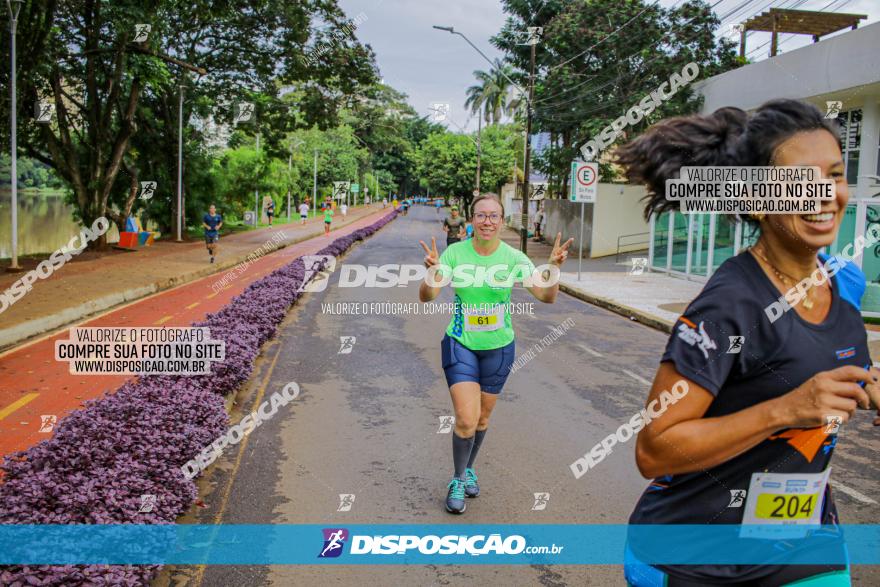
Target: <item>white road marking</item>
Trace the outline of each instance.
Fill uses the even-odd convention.
[[[586,352],[594,356],[599,357],[604,356],[600,353],[584,345],[580,344],[579,344],[575,346],[577,346]]]
[[[835,480],[830,480],[831,485],[837,490],[850,496],[857,500],[867,504],[877,504],[878,502],[856,490],[846,486]]]
[[[651,382],[640,376],[628,370],[624,369],[622,369],[622,371],[633,378],[637,381],[645,385],[651,385]]]

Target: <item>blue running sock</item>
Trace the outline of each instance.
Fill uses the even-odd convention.
[[[474,437],[474,441],[467,464],[467,468],[473,469],[475,459],[482,443],[484,437],[488,429],[484,430],[477,430]]]

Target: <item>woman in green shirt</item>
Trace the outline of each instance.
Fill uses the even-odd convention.
[[[520,281],[540,301],[553,304],[558,292],[558,274],[573,239],[560,245],[561,233],[557,237],[548,265],[542,266],[539,271],[525,254],[501,241],[500,234],[504,211],[502,204],[494,194],[482,194],[473,201],[474,239],[452,244],[439,256],[434,237],[430,248],[421,240],[429,273],[420,286],[419,299],[424,302],[435,300],[444,285],[451,284],[455,291],[455,311],[441,344],[442,364],[450,390],[456,420],[453,435],[454,476],[448,486],[446,509],[452,513],[462,513],[466,510],[465,497],[479,496],[479,487],[473,465],[488,428],[488,421],[515,358],[514,334],[509,307],[513,283]]]
[[[325,210],[324,215],[325,235],[329,237],[332,220],[333,215],[334,217],[334,212],[329,205]]]

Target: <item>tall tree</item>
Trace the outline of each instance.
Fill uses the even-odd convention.
[[[704,0],[688,0],[669,10],[646,0],[588,0],[562,1],[502,0],[509,19],[493,41],[520,72],[529,71],[529,47],[520,45],[528,26],[543,26],[543,34],[537,47],[537,66],[534,105],[534,128],[558,136],[558,146],[548,151],[547,156],[535,162],[545,173],[567,178],[566,169],[573,158],[580,157],[579,148],[675,73],[680,73],[685,64],[693,62],[699,66],[701,79],[720,73],[737,65],[732,43],[725,39],[716,40],[714,32],[720,22]],[[619,140],[627,140],[655,121],[666,117],[695,111],[700,105],[689,88],[685,88],[627,131]],[[606,180],[615,176],[612,165],[602,164],[602,175]]]
[[[488,72],[478,70],[473,72],[479,83],[468,88],[465,106],[474,114],[482,112],[482,116],[487,125],[500,123],[504,115],[511,113],[513,107],[518,103],[511,99],[511,85],[508,78],[514,73],[512,67],[499,59],[495,59],[493,68]]]
[[[277,151],[291,118],[289,108],[278,108],[279,79],[284,83],[303,82],[303,100],[299,106],[298,124],[308,124],[308,118],[332,116],[342,97],[364,82],[375,78],[372,52],[350,36],[330,36],[330,31],[348,22],[334,0],[300,3],[248,0],[236,3],[199,0],[183,3],[172,0],[81,0],[53,0],[25,3],[18,32],[21,43],[19,100],[28,107],[43,99],[55,105],[55,116],[51,124],[38,124],[28,117],[21,122],[22,148],[28,154],[52,166],[70,185],[77,214],[87,224],[104,214],[121,225],[132,206],[141,169],[150,166],[167,171],[176,168],[172,153],[176,153],[178,84],[189,81],[186,121],[198,96],[211,98],[204,107],[222,111],[221,119],[231,121],[234,104],[249,100],[257,104],[257,128],[266,132],[265,149]],[[133,150],[132,139],[143,130],[152,136]],[[135,41],[135,36],[143,24],[152,27],[145,40]],[[196,71],[208,73],[197,84],[190,81]]]

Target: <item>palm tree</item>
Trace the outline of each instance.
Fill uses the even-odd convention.
[[[478,69],[474,74],[479,83],[468,88],[465,106],[470,109],[472,113],[477,114],[482,110],[483,119],[488,125],[500,123],[504,114],[508,114],[515,108],[517,100],[511,101],[509,93],[511,85],[507,78],[513,74],[512,66],[495,58],[494,66],[489,73]]]

